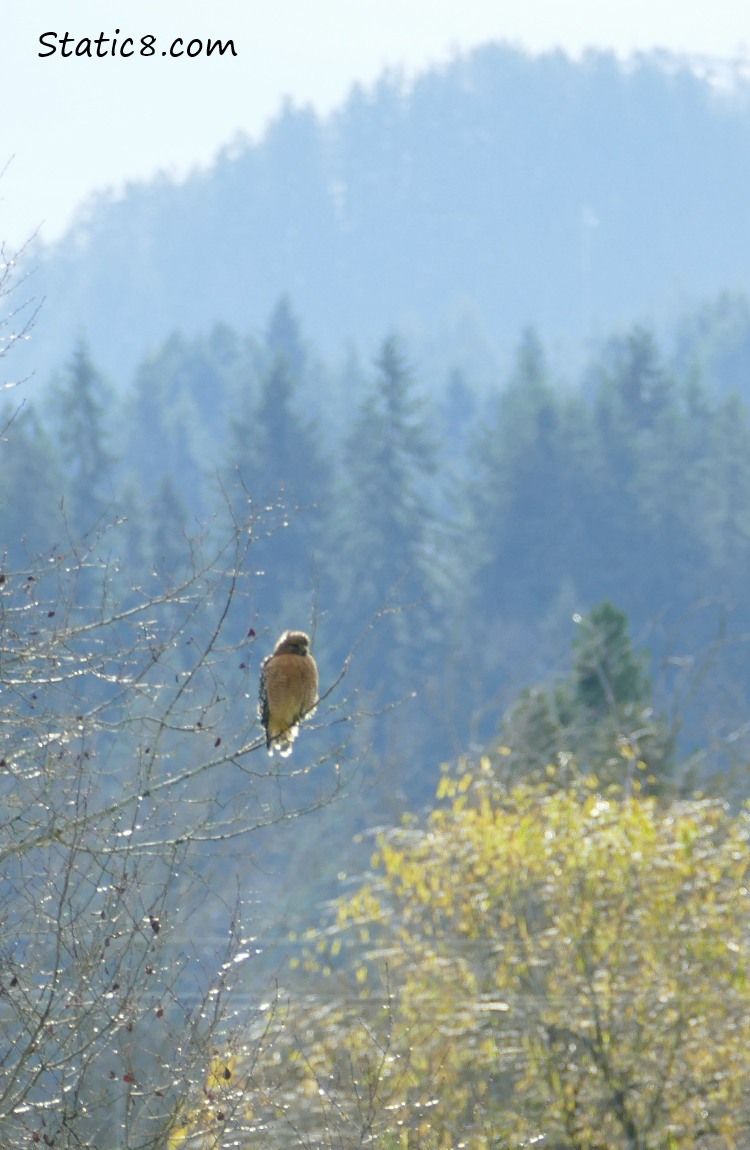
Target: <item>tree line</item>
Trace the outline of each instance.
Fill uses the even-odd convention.
[[[386,335],[369,366],[354,355],[333,367],[323,362],[303,335],[288,300],[282,300],[260,335],[245,337],[223,326],[193,340],[176,334],[143,361],[127,394],[112,392],[81,342],[40,401],[7,406],[0,512],[7,568],[20,570],[54,541],[61,549],[120,519],[124,575],[166,585],[178,578],[193,539],[229,514],[238,522],[263,518],[268,538],[264,567],[253,573],[247,621],[275,633],[291,619],[316,623],[319,657],[333,669],[357,642],[356,684],[375,709],[399,702],[380,732],[382,754],[406,737],[420,766],[404,786],[410,801],[429,795],[436,762],[473,740],[490,738],[512,696],[562,666],[576,613],[608,598],[627,613],[635,635],[652,649],[659,687],[668,693],[710,662],[712,700],[731,682],[724,713],[711,716],[718,740],[729,735],[750,683],[743,641],[748,625],[745,589],[750,551],[750,428],[745,400],[707,390],[692,364],[674,369],[651,331],[640,325],[603,343],[575,385],[560,382],[536,333],[523,333],[510,375],[490,391],[477,389],[458,369],[440,380],[423,380],[399,337]],[[683,737],[698,738],[699,718],[692,714]]]

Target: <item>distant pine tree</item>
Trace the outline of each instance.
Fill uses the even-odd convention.
[[[302,611],[301,627],[306,621],[322,550],[326,544],[326,518],[329,513],[329,467],[321,447],[319,430],[313,419],[306,415],[301,394],[307,365],[307,357],[301,331],[287,299],[282,299],[271,315],[264,340],[258,351],[256,372],[248,377],[239,401],[242,405],[231,420],[227,466],[228,486],[237,519],[245,523],[264,510],[263,530],[273,533],[265,549],[265,565],[271,577],[256,583],[256,605],[264,617],[277,616],[268,622],[284,628],[283,609]]]
[[[431,488],[436,467],[436,456],[425,408],[415,394],[415,382],[400,340],[392,334],[382,342],[375,363],[375,376],[356,413],[344,447],[344,462],[337,498],[339,544],[335,549],[335,572],[338,585],[337,601],[343,605],[356,635],[382,611],[387,610],[366,645],[367,678],[393,687],[418,682],[433,648],[434,608],[440,558],[435,549],[435,504]]]
[[[114,472],[115,457],[111,447],[112,390],[92,361],[86,343],[80,339],[62,376],[52,384],[50,409],[53,416],[53,434],[60,446],[60,454],[65,473],[67,517],[74,536],[85,535],[99,527],[102,518],[115,501]]]
[[[594,606],[586,616],[577,616],[577,631],[572,646],[572,666],[569,674],[548,686],[541,685],[526,689],[501,722],[501,740],[504,745],[504,762],[510,777],[558,775],[562,783],[570,782],[570,772],[593,773],[604,783],[626,781],[629,786],[664,786],[674,765],[674,738],[666,720],[655,708],[652,684],[647,671],[648,655],[633,650],[627,615],[608,600]]]
[[[646,656],[635,656],[632,646],[627,616],[610,602],[606,601],[591,609],[587,616],[579,618],[579,628],[573,643],[574,659],[573,671],[574,697],[577,705],[594,715],[605,716],[616,707],[630,705],[645,706],[650,702],[651,684],[645,669]]]

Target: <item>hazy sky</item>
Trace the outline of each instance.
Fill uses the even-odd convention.
[[[402,67],[408,73],[484,41],[505,39],[536,52],[559,46],[576,55],[587,45],[614,48],[620,55],[655,47],[719,57],[747,56],[750,39],[750,2],[743,0],[447,0],[203,0],[0,0],[0,168],[8,164],[0,185],[0,237],[17,243],[38,225],[44,238],[56,238],[88,193],[163,170],[180,176],[196,164],[204,164],[240,131],[258,138],[286,95],[326,112],[344,98],[354,80],[372,82],[385,66]],[[59,44],[55,53],[40,59],[42,33],[70,34],[74,43],[84,37],[114,37],[121,42],[132,36],[137,51],[143,36],[155,36],[155,53],[150,57],[63,58]],[[163,54],[178,37],[184,42],[209,38],[233,41],[237,55],[174,58]]]

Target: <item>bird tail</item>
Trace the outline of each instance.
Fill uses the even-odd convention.
[[[294,741],[298,735],[299,727],[296,723],[283,731],[267,738],[267,746],[269,757],[277,753],[282,757],[287,757],[292,753]]]

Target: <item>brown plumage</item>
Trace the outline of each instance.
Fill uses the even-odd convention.
[[[272,654],[263,659],[260,671],[259,716],[265,730],[268,752],[272,756],[276,748],[284,758],[290,754],[297,734],[299,721],[313,714],[318,698],[318,673],[315,661],[309,651],[309,636],[302,631],[285,631],[277,642]]]

